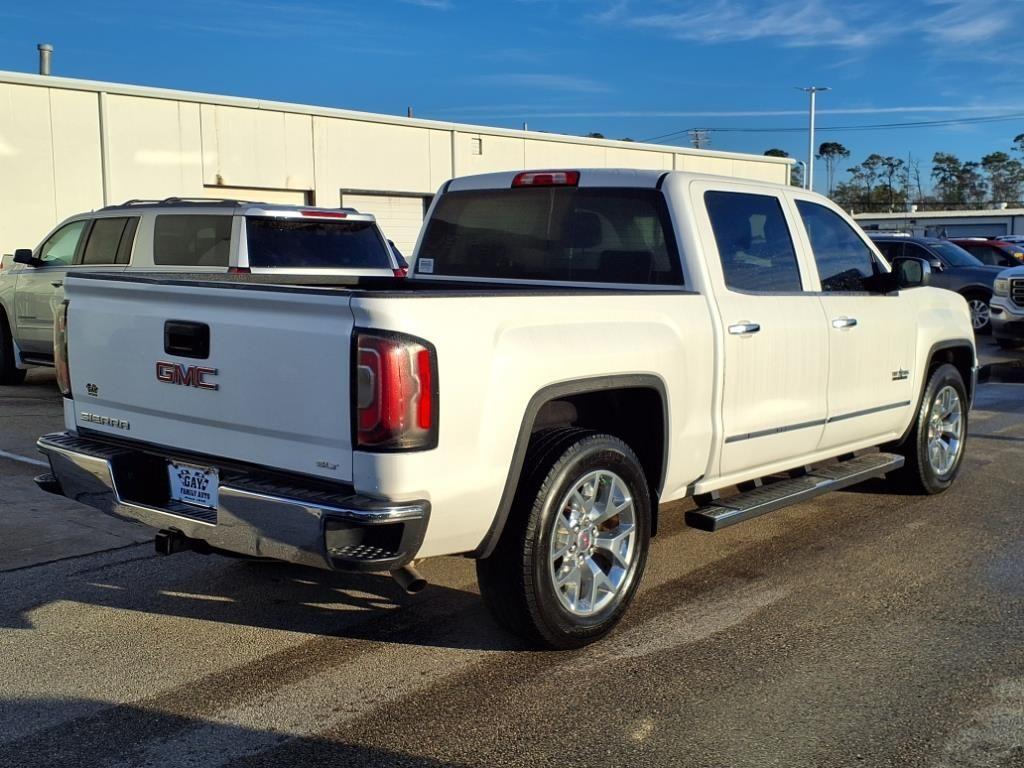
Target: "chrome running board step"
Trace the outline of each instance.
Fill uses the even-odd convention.
[[[685,524],[698,529],[712,532],[784,507],[803,502],[820,495],[887,474],[902,467],[905,461],[904,456],[888,453],[872,453],[807,470],[807,474],[795,478],[778,481],[723,499],[718,499],[712,504],[685,512]]]

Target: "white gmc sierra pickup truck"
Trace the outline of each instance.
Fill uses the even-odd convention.
[[[69,277],[56,331],[56,359],[68,430],[38,440],[52,472],[37,479],[42,488],[157,528],[157,549],[231,552],[341,570],[390,571],[410,586],[413,559],[461,553],[475,558],[482,595],[497,619],[513,631],[552,647],[577,647],[610,631],[636,593],[662,503],[694,497],[685,521],[708,532],[864,479],[892,474],[920,492],[937,493],[951,486],[963,458],[977,368],[970,314],[962,296],[928,286],[928,263],[906,258],[890,266],[848,217],[828,200],[800,189],[677,172],[583,170],[499,173],[451,180],[436,195],[417,246],[410,279],[88,275]]]

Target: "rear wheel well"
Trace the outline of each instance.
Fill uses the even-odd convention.
[[[662,394],[654,388],[639,386],[569,394],[547,401],[540,408],[532,426],[532,434],[555,427],[575,427],[610,434],[624,441],[636,454],[643,468],[651,495],[652,511],[656,522],[657,499],[664,477],[666,454],[666,410]]]

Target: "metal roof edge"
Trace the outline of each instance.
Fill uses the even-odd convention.
[[[0,70],[0,83],[65,89],[92,92],[258,109],[336,118],[445,130],[472,134],[489,135],[625,149],[652,151],[705,157],[793,165],[794,159],[715,150],[702,150],[686,147],[574,136],[573,135],[520,130],[428,119],[404,117],[327,107],[179,90]]]

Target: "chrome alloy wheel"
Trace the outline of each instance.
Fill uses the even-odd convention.
[[[980,299],[971,299],[968,301],[973,329],[978,330],[987,326],[990,321],[990,309],[988,303]]]
[[[549,552],[549,570],[555,592],[563,608],[576,617],[589,617],[602,611],[620,600],[626,591],[636,557],[636,511],[627,484],[616,474],[606,470],[595,470],[583,476],[563,498],[555,514]]]
[[[962,448],[964,424],[961,399],[956,389],[951,386],[944,386],[937,394],[932,404],[928,419],[928,432],[927,439],[929,463],[936,474],[941,477],[951,471],[956,464]]]

